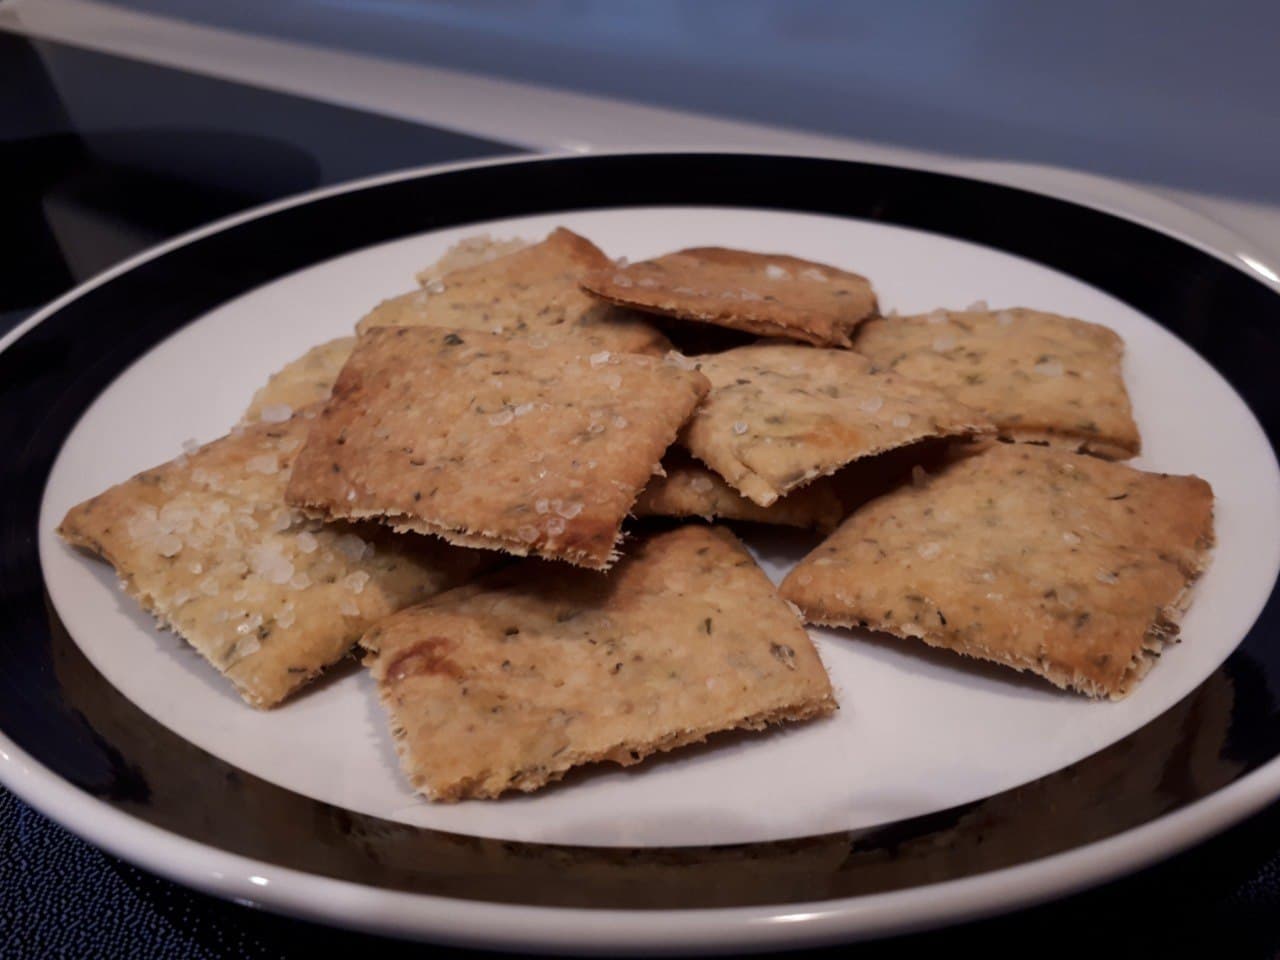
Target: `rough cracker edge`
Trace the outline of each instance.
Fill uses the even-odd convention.
[[[1179,568],[1187,579],[1176,597],[1168,604],[1158,609],[1145,634],[1142,646],[1132,659],[1113,690],[1080,676],[1061,669],[1046,668],[1037,660],[1015,658],[1001,652],[993,652],[987,649],[962,649],[935,635],[906,633],[894,624],[887,624],[882,620],[875,623],[864,618],[821,618],[809,615],[801,608],[806,622],[812,625],[851,629],[865,629],[907,640],[919,640],[932,647],[1009,667],[1019,672],[1029,672],[1041,677],[1061,689],[1074,690],[1094,699],[1107,699],[1114,702],[1125,698],[1154,665],[1166,646],[1180,642],[1180,620],[1190,605],[1195,584],[1208,566],[1214,540],[1210,534],[1208,542],[1200,546],[1190,568]]]
[[[506,784],[496,789],[481,787],[487,772],[452,783],[441,789],[433,789],[424,776],[412,767],[405,731],[397,725],[387,686],[379,682],[379,698],[388,715],[393,741],[403,772],[415,790],[431,801],[450,803],[466,799],[496,799],[510,791],[529,793],[560,780],[572,769],[584,765],[612,762],[624,767],[638,764],[653,754],[671,751],[683,746],[704,742],[713,734],[737,730],[763,730],[769,726],[810,720],[829,715],[839,708],[833,693],[795,703],[779,704],[724,724],[718,724],[670,733],[651,741],[627,741],[599,754],[577,752],[560,754],[554,767],[538,766],[516,770],[510,775]]]
[[[831,476],[853,463],[931,439],[963,438],[974,440],[996,435],[996,428],[989,421],[980,423],[969,423],[938,432],[923,433],[893,444],[880,446],[827,467],[818,467],[806,472],[796,481],[781,491],[775,490],[757,473],[735,456],[733,461],[748,470],[741,480],[735,483],[685,444],[686,449],[700,462],[719,476],[731,487],[758,506],[769,507],[786,496],[822,477]],[[763,489],[763,495],[771,498],[764,502],[740,484],[746,480],[753,488],[757,480]]]
[[[859,325],[877,314],[873,311],[849,325],[847,330],[837,331],[843,339],[836,340],[829,339],[803,329],[787,325],[765,318],[743,318],[731,313],[715,314],[689,309],[680,309],[626,299],[586,286],[586,282],[580,282],[580,288],[595,297],[612,305],[642,312],[655,314],[672,319],[707,324],[768,337],[802,342],[817,347],[851,349],[853,345],[853,333]]]
[[[71,545],[107,562],[117,574],[117,578],[123,589],[144,611],[152,616],[161,630],[174,634],[190,649],[195,652],[231,683],[245,702],[256,709],[267,710],[276,707],[330,666],[350,653],[349,648],[342,656],[317,670],[295,675],[298,679],[276,699],[268,701],[216,663],[183,633],[164,610],[153,594],[143,591],[137,587],[133,577],[125,574],[105,546],[91,538],[80,535],[68,529],[62,524],[57,529],[58,535]]]
[[[1133,458],[1141,452],[1141,436],[1132,447],[1125,445],[1115,438],[1106,438],[1066,431],[1058,431],[1048,428],[1011,429],[1006,427],[996,427],[997,438],[1023,444],[1042,446],[1067,452],[1093,456],[1110,461],[1120,461]]]

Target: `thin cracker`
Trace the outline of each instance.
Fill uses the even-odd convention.
[[[759,344],[698,358],[699,367],[712,383],[711,391],[684,432],[683,441],[690,451],[749,499],[766,507],[791,491],[856,460],[932,437],[980,434],[991,429],[984,416],[933,389],[892,374],[872,372],[870,363],[856,353],[782,344]]]
[[[1041,443],[1121,460],[1140,451],[1140,438],[1122,376],[1123,341],[1113,330],[1081,320],[1030,309],[1019,308],[995,311],[938,311],[920,316],[877,318],[860,328],[854,347],[880,367],[935,386],[950,396],[986,413],[1006,438]]]
[[[958,459],[922,483],[906,485],[862,507],[787,576],[781,591],[815,624],[867,627],[1035,673],[1056,684],[1096,696],[1123,697],[1148,668],[1164,642],[1177,634],[1177,619],[1189,598],[1188,587],[1204,568],[1212,541],[1212,490],[1200,478],[1146,473],[1094,458],[1026,445],[996,444],[983,452]]]
[[[305,436],[308,422],[302,416],[288,422],[249,427],[131,479],[70,510],[58,530],[66,541],[101,555],[115,567],[127,592],[164,625],[176,632],[230,679],[245,700],[256,707],[272,707],[349,652],[361,633],[385,615],[462,582],[485,562],[488,556],[417,537],[396,537],[376,527],[318,524],[285,507],[283,495],[290,465]]]
[[[836,708],[826,672],[802,625],[740,543],[726,531],[694,524],[642,540],[609,576],[529,560],[381,622],[362,642],[393,730],[405,773],[416,788],[434,800],[493,797],[512,790],[531,791],[561,778],[571,767],[606,760],[628,767],[651,754],[702,741],[712,733],[822,716]]]
[[[357,328],[362,334],[380,326],[432,326],[542,338],[571,338],[591,350],[660,354],[671,346],[664,336],[635,314],[606,305],[580,290],[579,281],[585,274],[613,262],[586,239],[560,227],[541,242],[496,259],[449,273],[417,290],[385,301],[362,319]]]
[[[744,497],[724,481],[718,474],[699,463],[686,453],[673,448],[663,460],[663,475],[654,477],[642,492],[632,511],[635,516],[698,517],[710,521],[714,519],[733,520],[830,531],[836,527],[844,516],[843,504],[829,478],[822,478],[765,508]]]
[[[322,403],[328,399],[337,376],[354,348],[356,341],[355,337],[344,337],[328,341],[313,348],[272,375],[268,382],[255,393],[250,405],[242,417],[242,423],[255,423],[265,418],[270,422],[279,422],[290,417],[296,411]]]
[[[571,341],[549,341],[539,349],[523,338],[421,327],[376,328],[362,337],[301,453],[286,496],[296,505],[319,510],[331,518],[377,518],[399,529],[436,534],[459,544],[555,558],[604,570],[613,560],[622,522],[678,430],[709,386],[695,370],[652,357],[601,352],[588,357]]]
[[[582,281],[585,288],[612,303],[686,320],[708,323],[771,337],[782,337],[818,345],[849,347],[854,329],[877,311],[876,298],[866,278],[831,266],[784,255],[757,253],[713,247],[688,249],[624,267],[602,268]]]

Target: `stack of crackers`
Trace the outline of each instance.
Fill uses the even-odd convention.
[[[628,266],[563,228],[539,242],[467,240],[419,276],[420,288],[375,306],[351,336],[318,346],[274,376],[229,435],[131,479],[70,510],[59,533],[112,562],[128,592],[224,673],[252,706],[273,707],[358,646],[377,683],[409,780],[430,799],[451,800],[538,789],[578,765],[606,760],[626,765],[725,730],[820,718],[837,707],[831,684],[803,622],[875,630],[1005,664],[1095,697],[1123,697],[1170,639],[1212,542],[1212,493],[1204,480],[1140,472],[1118,462],[1140,450],[1121,371],[1122,341],[1108,328],[1031,309],[939,311],[916,317],[881,316],[870,282],[854,273],[787,256],[698,247]],[[809,528],[827,536],[776,588],[734,534],[714,521]],[[691,356],[672,345],[705,344],[710,327],[737,332],[737,345]]]

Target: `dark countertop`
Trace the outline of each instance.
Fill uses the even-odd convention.
[[[0,173],[4,176],[9,268],[0,287],[0,334],[44,303],[122,258],[195,226],[257,204],[336,181],[408,166],[514,152],[507,145],[244,86],[0,33]],[[117,860],[76,838],[0,789],[0,957],[58,956],[205,957],[307,956],[325,948],[393,955],[421,954],[422,949],[279,917],[189,891]],[[1085,951],[1150,956],[1225,954],[1237,957],[1273,957],[1280,951],[1280,808],[1278,804],[1236,828],[1157,867],[1065,901],[957,928],[859,947],[861,954],[887,957],[970,948],[988,955],[1081,955]],[[61,84],[76,84],[72,108],[50,76],[53,63]]]

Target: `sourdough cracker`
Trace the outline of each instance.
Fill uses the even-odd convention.
[[[281,422],[290,418],[294,412],[327,401],[339,372],[355,347],[356,337],[341,337],[315,346],[271,376],[267,383],[256,392],[249,407],[242,416],[241,423],[270,422]]]
[[[421,289],[384,301],[361,320],[357,328],[362,334],[381,326],[437,326],[455,330],[519,335],[537,339],[550,337],[572,339],[591,351],[606,350],[622,352],[660,354],[670,348],[665,338],[637,315],[603,304],[581,290],[579,280],[589,271],[611,265],[609,258],[588,240],[560,227],[542,241],[510,254],[453,272],[429,282]]]
[[[526,338],[422,327],[376,328],[364,335],[336,383],[332,398],[318,417],[293,472],[287,493],[288,502],[335,519],[375,518],[400,530],[432,533],[459,544],[541,556],[604,570],[615,558],[623,520],[677,432],[708,388],[706,378],[683,365],[645,356],[601,352],[585,357],[576,342],[548,340],[538,347]]]
[[[822,264],[786,256],[707,247],[688,249],[623,267],[605,266],[585,278],[582,285],[596,295],[618,305],[683,319],[718,325],[771,337],[781,337],[819,345],[849,347],[854,328],[877,311],[876,298],[866,278]]]
[[[766,508],[791,491],[856,460],[932,437],[981,434],[991,429],[984,416],[929,387],[892,374],[872,372],[870,361],[854,353],[783,344],[758,344],[696,359],[713,387],[684,432],[683,441],[690,451],[749,499]]]
[[[663,474],[652,478],[637,500],[632,512],[637,517],[650,516],[733,520],[830,531],[836,527],[845,515],[841,500],[829,478],[821,478],[766,507],[756,504],[728,485],[718,474],[699,463],[686,453],[673,448],[662,462]]]
[[[118,485],[70,510],[57,531],[67,542],[100,555],[115,567],[125,590],[162,624],[182,637],[231,681],[244,699],[254,707],[272,707],[344,655],[371,624],[397,609],[464,582],[487,557],[418,537],[396,537],[379,528],[349,524],[323,525],[287,509],[282,498],[290,466],[304,440],[308,421],[299,416],[284,423],[250,426]]]
[[[1122,376],[1123,340],[1108,328],[1069,317],[1017,307],[1006,310],[937,311],[919,316],[878,318],[860,327],[854,347],[880,367],[935,386],[950,396],[987,414],[1005,437],[1090,453],[1112,459],[1124,459],[1140,452],[1140,438]]]
[[[866,627],[1035,673],[1055,684],[1098,697],[1124,697],[1151,665],[1164,643],[1177,636],[1177,620],[1189,599],[1189,587],[1205,567],[1213,537],[1211,488],[1198,477],[1145,473],[1119,464],[1035,446],[996,444],[981,452],[954,460],[938,474],[900,488],[863,506],[789,574],[780,589],[814,624]]]
[[[609,576],[529,560],[382,621],[362,639],[409,781],[433,801],[495,797],[510,790],[531,791],[561,778],[571,767],[605,760],[628,766],[651,754],[704,740],[712,733],[822,716],[837,706],[825,670],[802,625],[740,543],[725,530],[692,524],[640,541]]]

